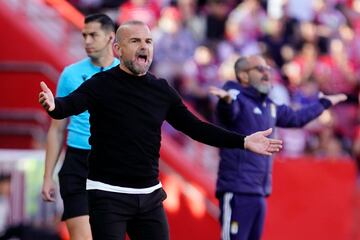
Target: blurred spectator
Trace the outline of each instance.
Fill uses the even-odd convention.
[[[185,62],[192,57],[197,44],[191,33],[182,23],[182,15],[176,7],[167,7],[162,10],[161,16],[158,24],[158,28],[153,33],[155,48],[158,54],[154,56],[154,65],[153,67],[156,74],[171,81],[174,77],[179,75],[182,70],[182,67]]]
[[[356,126],[355,131],[352,149],[352,154],[356,162],[357,172],[357,181],[359,189],[360,191],[360,110],[359,112],[360,106],[360,98],[359,98],[358,98],[359,104],[358,103],[357,121],[358,121]],[[359,93],[358,97],[359,97],[360,97],[360,92]]]
[[[96,12],[101,8],[104,1],[105,0],[69,0],[69,2],[73,5],[80,11],[85,15],[91,13]]]
[[[313,0],[300,0],[302,1],[296,0],[288,0],[288,3],[286,7],[287,8],[286,10],[289,14],[291,16],[301,21],[308,21],[312,20],[314,16],[313,5]]]
[[[8,173],[0,173],[0,240],[4,240],[13,239],[15,238],[21,240],[32,240],[36,239],[47,240],[61,240],[57,232],[53,229],[44,227],[44,225],[38,226],[40,227],[35,227],[31,224],[24,224],[24,223],[13,225],[8,225],[8,220],[11,214],[9,210],[10,208],[11,182],[11,175]]]
[[[359,85],[355,72],[354,64],[349,59],[347,53],[341,40],[337,39],[331,39],[329,52],[330,53],[319,57],[319,64],[315,72],[315,78],[319,86],[320,91],[322,91],[327,94],[332,94],[341,92],[350,95],[356,95],[357,86]],[[356,106],[347,104],[340,107],[338,106],[333,109],[341,118],[338,119],[340,121],[336,127],[348,138],[352,138],[356,115]]]
[[[258,0],[245,0],[229,13],[229,17],[226,23],[226,38],[240,53],[245,55],[250,54],[255,54],[260,52],[253,52],[255,51],[249,52],[244,50],[255,45],[255,49],[257,46],[256,40],[260,37],[266,18],[266,13]]]
[[[206,44],[200,46],[196,48],[193,58],[189,59],[184,65],[182,70],[182,74],[177,85],[178,85],[178,89],[183,98],[194,106],[197,111],[201,114],[208,120],[212,121],[213,111],[213,104],[210,97],[208,93],[208,87],[212,85],[219,86],[219,82],[218,69],[219,66],[214,49],[211,45]]]
[[[296,92],[298,88],[310,81],[314,81],[313,76],[315,69],[317,65],[317,61],[318,54],[317,49],[314,43],[305,42],[302,47],[300,51],[296,54],[291,61],[284,65],[282,69],[283,73],[287,78],[290,91]],[[316,82],[315,87],[317,88]]]
[[[349,61],[354,64],[354,68],[356,76],[357,75],[359,75],[360,71],[360,36],[358,32],[357,34],[350,25],[344,24],[339,27],[339,39],[343,42],[344,48],[348,57]]]
[[[197,5],[198,0],[178,0],[177,2],[177,6],[182,16],[182,22],[187,29],[192,33],[194,39],[195,39],[199,42],[204,41],[205,39],[205,31],[206,23],[204,14],[198,10]]]
[[[335,8],[336,0],[315,0],[314,2],[313,0],[314,18],[314,22],[319,26],[318,31],[319,34],[325,36],[336,36],[336,33],[338,29],[341,25],[345,23],[346,19],[342,12]]]
[[[282,51],[283,47],[287,44],[286,39],[284,35],[284,27],[283,22],[279,19],[280,20],[275,19],[271,19],[267,21],[266,28],[266,33],[260,40],[265,43],[266,47],[267,47],[267,51],[273,59],[276,64],[277,68],[282,66],[284,62],[284,58],[282,55]]]
[[[214,41],[216,42],[224,39],[225,35],[225,24],[227,20],[228,15],[231,8],[230,0],[208,0],[206,6],[205,5],[206,15],[206,39],[210,41]]]
[[[323,128],[319,134],[319,144],[314,154],[318,156],[324,156],[329,157],[332,159],[336,159],[345,156],[346,154],[343,150],[341,143],[334,133],[334,129],[330,126]]]
[[[120,26],[120,24],[130,20],[139,20],[145,23],[151,28],[155,27],[159,18],[160,14],[160,8],[155,0],[128,0],[119,6],[119,14],[117,20],[117,22]]]

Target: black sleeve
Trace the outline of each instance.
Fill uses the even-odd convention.
[[[91,80],[88,80],[81,85],[75,90],[67,96],[63,97],[59,97],[55,98],[55,109],[52,111],[47,113],[53,118],[56,119],[63,119],[70,116],[75,115],[77,115],[85,111],[89,108],[89,86],[88,82]]]
[[[245,136],[224,129],[209,123],[204,122],[199,119],[189,111],[182,101],[180,97],[174,89],[169,86],[169,90],[171,94],[171,101],[172,103],[168,112],[166,120],[176,129],[184,133],[193,139],[200,142],[213,146],[217,147],[234,148],[244,148],[244,140]]]

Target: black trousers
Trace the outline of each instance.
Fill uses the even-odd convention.
[[[64,207],[64,211],[62,217],[63,222],[68,219],[89,214],[87,193],[86,188],[86,181],[88,173],[88,162],[87,157],[90,151],[86,150],[79,149],[68,146],[67,149],[63,165],[58,175],[59,179],[60,190],[60,194],[63,200]]]
[[[90,223],[93,237],[93,240],[124,240],[127,232],[131,240],[169,240],[169,230],[166,216],[162,201],[166,199],[166,194],[163,189],[159,189],[149,194],[130,194],[116,193],[98,190],[88,190]]]

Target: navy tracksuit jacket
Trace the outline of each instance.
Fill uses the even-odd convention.
[[[217,108],[217,115],[221,125],[227,129],[242,134],[247,135],[270,128],[278,127],[291,128],[301,127],[317,117],[327,108],[331,107],[331,102],[326,99],[322,99],[297,111],[292,110],[291,108],[285,105],[276,105],[267,97],[258,93],[253,87],[246,88],[242,87],[238,82],[230,81],[224,85],[224,90],[230,90],[234,100],[230,105],[220,99]],[[238,149],[226,149],[224,148],[220,150],[220,161],[216,189],[217,194],[228,192],[250,194],[254,194],[262,196],[267,196],[271,193],[272,177],[272,157],[261,155],[246,150]]]

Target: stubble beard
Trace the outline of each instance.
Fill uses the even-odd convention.
[[[91,54],[87,54],[88,56],[91,60],[92,61],[94,62],[98,60],[99,58],[98,54],[94,53],[89,53]]]
[[[129,69],[129,71],[133,73],[135,75],[142,75],[146,74],[150,67],[151,63],[150,61],[145,67],[142,68],[135,65],[137,64],[134,64],[134,61],[129,60],[125,60],[124,63],[125,67]]]

